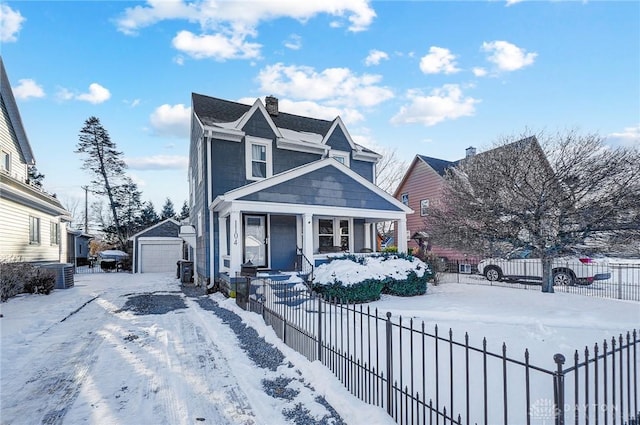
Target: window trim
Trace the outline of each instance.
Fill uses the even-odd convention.
[[[60,244],[60,227],[58,222],[50,221],[50,243],[52,246],[56,246]]]
[[[272,146],[272,140],[268,139],[251,136],[245,136],[245,161],[246,179],[252,181],[260,181],[270,177],[273,175]],[[252,149],[253,145],[257,145],[264,146],[266,149],[265,155],[266,169],[266,177],[255,177],[252,173],[252,167],[253,161]]]
[[[11,172],[11,168],[12,158],[11,152],[5,151],[7,150],[2,149],[1,154],[2,156],[0,165],[0,169],[8,173]]]
[[[420,216],[422,216],[423,217],[428,215],[429,203],[430,205],[429,199],[422,199],[420,202]]]
[[[314,240],[314,250],[316,253],[320,253],[320,228],[319,224],[320,220],[331,220],[333,224],[332,228],[333,228],[333,246],[342,246],[341,240],[343,235],[348,237],[348,247],[347,252],[353,252],[354,236],[354,229],[353,218],[347,217],[318,216],[314,218],[313,224],[314,228],[313,232]],[[348,221],[348,233],[345,235],[341,234],[340,221]],[[327,236],[327,234],[323,234],[323,236]]]
[[[34,245],[39,245],[41,242],[41,233],[40,218],[33,216],[29,216],[29,244]]]
[[[334,158],[345,165],[350,168],[350,153],[346,151],[337,150],[331,149],[329,152],[329,156],[330,158]],[[341,158],[345,161],[343,162],[338,160],[337,158]]]

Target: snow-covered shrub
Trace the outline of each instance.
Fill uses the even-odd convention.
[[[35,268],[32,272],[24,286],[24,292],[36,294],[36,293],[48,295],[55,287],[55,274],[52,270],[48,270],[44,269]]]
[[[24,292],[24,286],[28,281],[33,272],[34,268],[31,264],[18,262],[4,262],[0,264],[0,298],[3,303],[10,298]]]
[[[390,253],[383,253],[365,256],[359,255],[348,255],[329,258],[329,262],[321,265],[314,271],[313,289],[326,297],[330,297],[345,302],[366,302],[379,299],[381,293],[402,296],[420,295],[426,293],[427,281],[433,276],[425,263],[414,257],[402,254]]]

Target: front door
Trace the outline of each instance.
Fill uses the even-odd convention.
[[[267,235],[266,216],[262,215],[244,215],[244,261],[245,263],[249,261],[255,266],[260,267],[267,267],[267,244],[268,242]]]

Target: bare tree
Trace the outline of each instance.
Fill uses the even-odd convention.
[[[376,185],[391,195],[394,193],[402,178],[407,170],[408,166],[407,162],[400,159],[397,155],[397,150],[386,148],[379,153],[383,156],[376,165]],[[393,222],[379,222],[377,225],[377,230],[380,235],[387,236],[393,234]]]
[[[469,251],[495,254],[499,251],[529,245],[542,260],[543,272],[542,292],[553,292],[552,261],[561,254],[562,249],[581,247],[588,243],[606,242],[622,238],[638,240],[640,235],[640,153],[638,149],[621,148],[613,149],[605,145],[603,138],[595,134],[581,135],[574,131],[547,137],[543,134],[521,139],[506,137],[499,141],[494,149],[471,157],[448,171],[443,198],[426,221],[427,227],[438,244]],[[599,247],[608,248],[608,244]]]

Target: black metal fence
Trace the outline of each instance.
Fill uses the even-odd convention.
[[[570,262],[563,263],[561,268],[569,270],[577,270],[588,267],[593,275],[610,275],[607,279],[588,282],[573,281],[568,285],[555,285],[554,291],[577,294],[595,297],[617,299],[633,301],[640,301],[640,261],[636,262],[611,262],[587,265],[570,263]],[[529,281],[504,278],[498,281],[489,281],[482,275],[478,275],[478,268],[479,258],[469,258],[461,260],[448,261],[437,276],[442,283],[449,283],[453,282],[507,287],[528,290],[535,290],[540,291],[540,281]],[[509,260],[503,260],[496,264],[503,270],[509,270]]]
[[[468,333],[462,339],[454,338],[453,331],[443,332],[436,326],[429,330],[424,322],[418,323],[360,305],[350,305],[324,299],[308,290],[304,284],[253,279],[250,284],[248,309],[261,315],[286,344],[312,361],[318,360],[328,367],[350,392],[361,400],[384,409],[400,424],[621,424],[639,424],[640,411],[637,394],[640,336],[637,329],[586,349],[583,354],[577,350],[569,360],[559,353],[543,367],[532,363],[527,349],[520,359],[508,354],[506,344],[497,352],[488,349],[486,339],[472,343]]]

